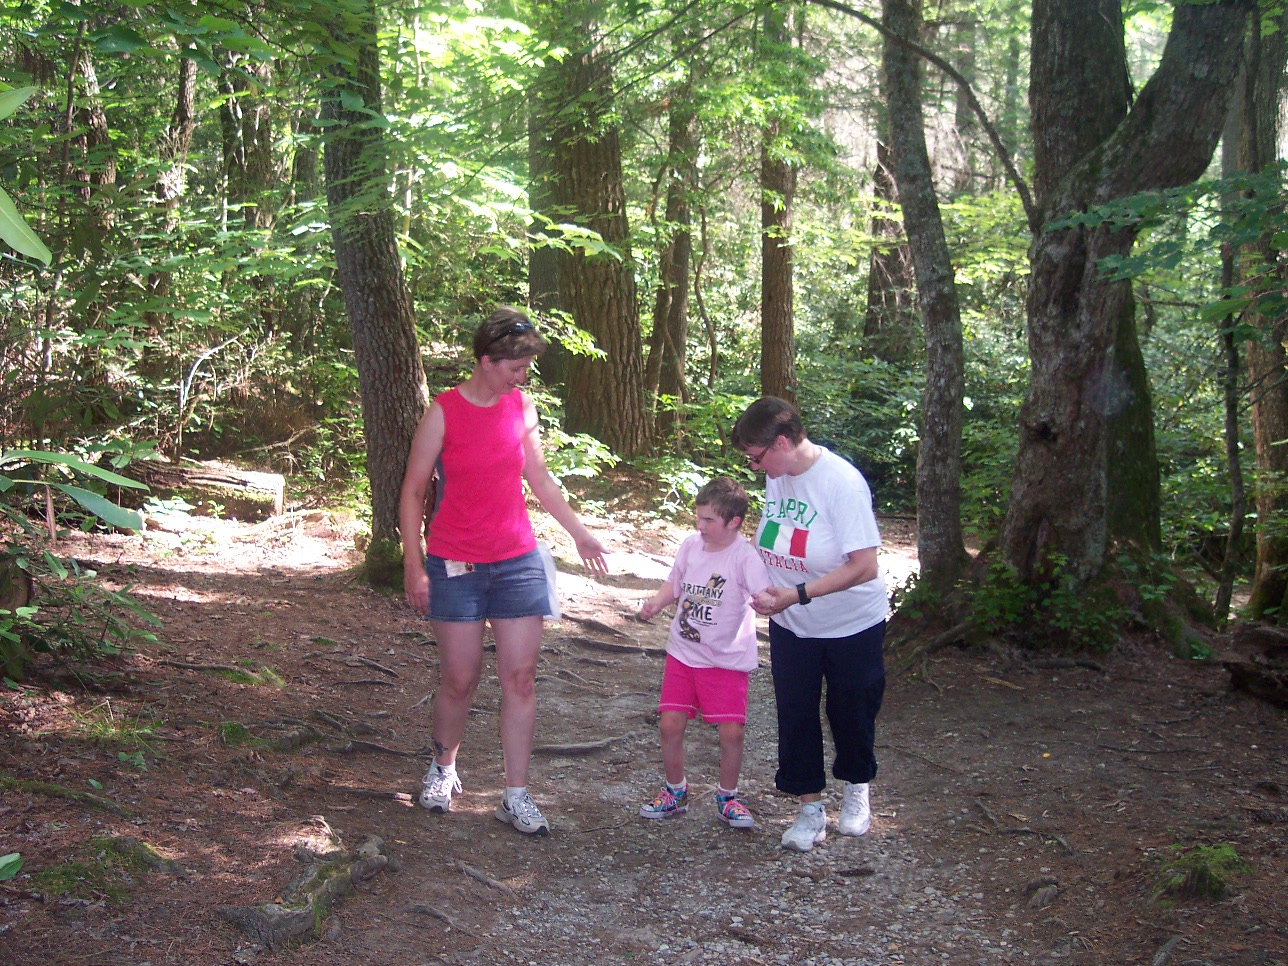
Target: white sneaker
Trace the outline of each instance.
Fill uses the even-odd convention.
[[[454,769],[449,771],[433,760],[422,782],[422,788],[419,798],[419,805],[432,812],[449,812],[452,794],[462,792],[462,786]]]
[[[862,836],[869,830],[871,818],[869,799],[869,783],[856,784],[844,782],[843,800],[838,825],[839,833],[849,836]]]
[[[522,795],[510,802],[504,795],[501,803],[495,811],[495,817],[500,821],[510,824],[524,834],[546,835],[549,831],[549,824],[535,804],[530,794],[525,791]]]
[[[792,826],[782,835],[781,848],[802,852],[809,852],[814,845],[823,842],[826,836],[826,814],[822,803],[809,803],[802,806]]]

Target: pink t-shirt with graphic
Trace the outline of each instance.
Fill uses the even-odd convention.
[[[716,667],[742,671],[753,671],[757,665],[757,645],[754,613],[750,605],[751,597],[771,584],[766,567],[748,541],[740,535],[725,549],[714,552],[704,550],[701,534],[694,534],[685,540],[677,554],[667,581],[677,596],[676,615],[671,624],[667,652],[691,668]]]

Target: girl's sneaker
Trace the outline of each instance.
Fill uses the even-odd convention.
[[[640,807],[639,815],[647,819],[660,819],[672,817],[686,812],[688,808],[688,790],[687,786],[678,793],[674,792],[669,786],[664,785],[659,795],[651,802]]]
[[[720,819],[734,828],[752,828],[754,824],[754,819],[751,813],[738,799],[736,795],[726,796],[717,795],[716,801]]]

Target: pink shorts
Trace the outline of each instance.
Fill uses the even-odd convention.
[[[746,718],[749,672],[714,667],[706,668],[692,668],[668,654],[665,663],[658,710],[684,713],[692,720],[700,711],[706,723],[736,722],[745,724]]]

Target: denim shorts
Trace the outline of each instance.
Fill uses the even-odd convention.
[[[447,561],[440,557],[427,554],[425,566],[430,582],[429,620],[444,622],[478,622],[486,619],[512,619],[546,615],[551,612],[546,572],[539,551],[534,550],[518,557],[496,562],[468,564],[469,570],[456,576],[448,576]]]

